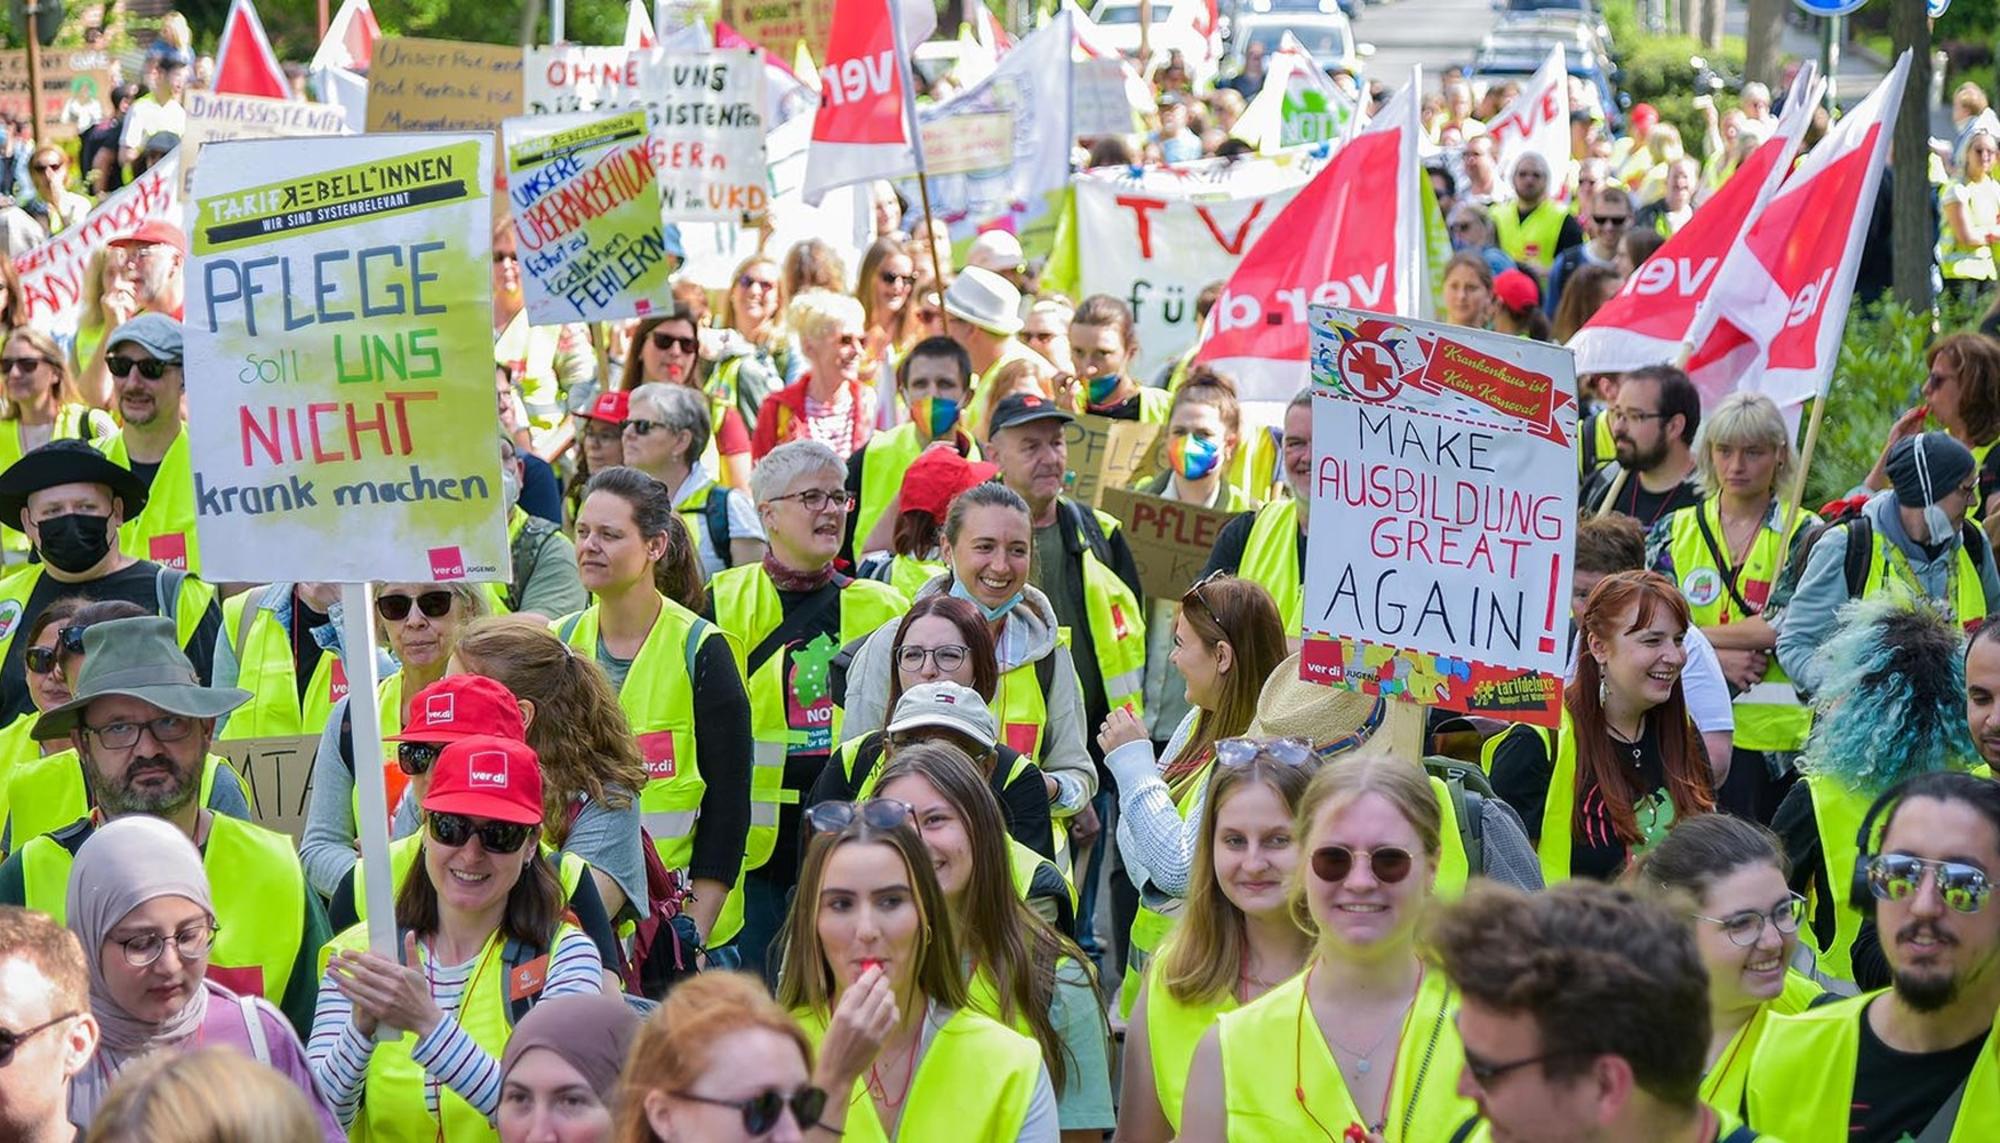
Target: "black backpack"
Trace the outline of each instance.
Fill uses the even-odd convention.
[[[1850,600],[1863,597],[1871,568],[1874,536],[1872,521],[1863,510],[1867,498],[1851,497],[1828,505],[1822,510],[1823,522],[1808,531],[1796,546],[1794,557],[1784,569],[1772,593],[1775,598],[1782,589],[1788,596],[1802,575],[1812,549],[1826,535],[1836,529],[1845,529],[1848,536],[1843,567],[1845,587]],[[1989,550],[1978,525],[1968,519],[1961,523],[1961,543],[1971,556],[1976,571],[1983,573]]]

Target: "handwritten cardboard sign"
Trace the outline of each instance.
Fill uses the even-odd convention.
[[[789,67],[798,43],[803,41],[816,60],[824,57],[833,13],[833,0],[721,0],[721,19],[747,40],[777,54],[779,59]]]
[[[1223,527],[1238,514],[1231,512],[1120,488],[1103,489],[1101,508],[1120,520],[1139,570],[1146,596],[1174,603],[1199,579]]]
[[[242,95],[224,95],[202,90],[190,90],[185,93],[186,125],[180,144],[180,193],[185,201],[192,183],[192,174],[203,144],[231,139],[339,135],[348,134],[347,111],[341,105],[290,100],[278,100]]]
[[[610,114],[586,113],[511,118],[504,125],[508,164],[508,188],[530,320],[540,325],[644,316],[669,297],[668,275],[672,269],[661,221],[660,196],[643,109]]]
[[[228,759],[247,787],[254,821],[263,826],[288,834],[295,840],[301,839],[311,790],[311,770],[321,736],[317,735],[281,736],[216,741],[210,749]]]
[[[927,173],[933,176],[1005,169],[1014,162],[1014,117],[1005,111],[964,115],[922,123],[922,133]]]
[[[1156,453],[1161,437],[1161,426],[1137,421],[1123,421],[1087,414],[1077,416],[1065,429],[1071,480],[1067,495],[1093,507],[1100,507],[1103,489],[1127,487],[1140,478],[1158,471]]]
[[[104,51],[93,49],[41,49],[38,60],[38,82],[45,135],[57,139],[72,138],[111,112],[112,60]],[[0,51],[0,113],[25,120],[30,118],[31,93],[28,79],[26,51]]]
[[[1505,335],[1326,306],[1311,309],[1314,434],[1313,533],[1342,540],[1309,546],[1305,582],[1302,678],[1456,711],[1552,726],[1558,723],[1566,658],[1576,506],[1573,447],[1577,414],[1573,358],[1563,349]]]
[[[497,130],[503,119],[522,113],[522,51],[517,47],[389,36],[376,45],[370,71],[366,129],[369,133],[415,131]]]

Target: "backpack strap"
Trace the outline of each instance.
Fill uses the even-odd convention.
[[[245,993],[237,996],[239,1010],[245,1023],[247,1036],[253,1057],[261,1064],[273,1066],[267,1035],[257,997],[251,994]]]
[[[1447,784],[1455,803],[1454,809],[1459,815],[1459,829],[1468,864],[1468,877],[1482,876],[1485,872],[1484,853],[1484,816],[1486,800],[1483,796],[1467,788],[1462,780],[1455,779]]]
[[[1864,593],[1871,566],[1874,537],[1872,522],[1865,514],[1858,514],[1844,524],[1847,534],[1847,544],[1844,566],[1845,585],[1850,599],[1860,599]]]
[[[691,687],[696,676],[697,657],[707,634],[713,625],[701,617],[696,617],[694,623],[690,625],[684,653],[685,672]]]
[[[177,623],[180,590],[188,573],[182,570],[161,565],[156,575],[156,610],[159,615]]]
[[[506,602],[510,611],[517,610],[529,584],[532,580],[549,537],[557,532],[556,526],[541,518],[530,514],[514,541],[510,551],[515,572],[508,586]]]
[[[1751,1143],[1763,1137],[1748,1126],[1744,1125],[1738,1127],[1718,1142],[1720,1143]]]
[[[1980,527],[1969,518],[1961,522],[1961,543],[1970,555],[1975,571],[1984,572],[1986,554],[1990,549],[1990,544],[1983,544],[1978,541],[1984,537]]]
[[[1086,547],[1103,563],[1109,566],[1112,561],[1109,541],[1095,513],[1089,506],[1065,497],[1060,503],[1063,511],[1069,514],[1081,546]]]
[[[1743,616],[1754,616],[1759,614],[1759,609],[1751,607],[1740,594],[1737,584],[1742,565],[1732,565],[1710,526],[1702,504],[1698,503],[1685,510],[1693,513],[1705,545],[1719,572],[1731,600]]]
[[[711,544],[716,555],[725,568],[732,566],[728,512],[728,490],[719,485],[711,485],[703,512]]]
[[[502,964],[505,974],[509,1027],[516,1026],[540,999],[541,991],[546,982],[547,968],[543,969],[543,981],[531,991],[519,996],[515,995],[514,982],[517,971],[539,958],[549,959],[553,957],[554,941],[546,953],[537,953],[521,942],[510,937],[502,947]]]

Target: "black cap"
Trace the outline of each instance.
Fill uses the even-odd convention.
[[[1074,416],[1061,408],[1051,399],[1036,393],[1017,392],[1003,397],[994,407],[988,425],[989,433],[1041,420],[1053,419],[1066,423],[1074,421]]]
[[[146,486],[127,468],[112,461],[83,440],[66,438],[54,440],[35,448],[0,473],[0,525],[22,532],[21,516],[32,493],[67,484],[85,483],[106,485],[123,504],[124,519],[134,519],[143,509],[149,496]]]

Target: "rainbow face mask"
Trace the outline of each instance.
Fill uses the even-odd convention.
[[[961,408],[958,402],[949,398],[931,397],[922,397],[908,403],[911,420],[923,429],[927,438],[933,440],[950,436],[959,420]]]
[[[1222,447],[1211,438],[1193,435],[1171,437],[1166,448],[1170,469],[1186,480],[1199,480],[1213,472],[1221,461]]]
[[[1088,400],[1093,405],[1100,405],[1107,401],[1119,387],[1122,378],[1116,373],[1098,377],[1090,378],[1087,383]]]

